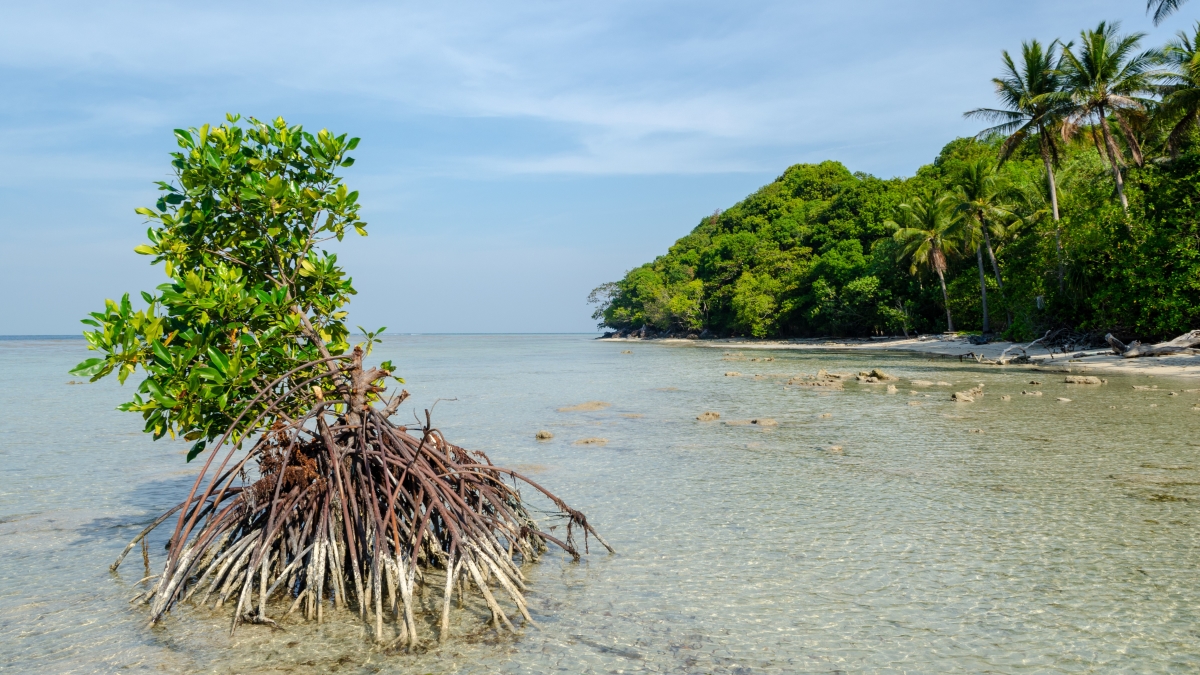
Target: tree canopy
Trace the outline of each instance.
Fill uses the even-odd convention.
[[[335,171],[354,165],[350,153],[360,140],[323,130],[313,134],[280,118],[267,122],[230,115],[222,126],[174,130],[179,150],[171,154],[175,180],[156,183],[161,195],[154,206],[136,209],[151,223],[147,239],[134,249],[162,266],[168,280],[153,293],[141,292],[144,307],[136,309],[128,294],[86,319],[89,348],[103,355],[86,360],[71,372],[96,379],[115,373],[122,383],[140,367],[147,375],[123,410],[140,412],[155,439],[168,434],[194,441],[189,460],[232,425],[235,443],[277,418],[295,414],[312,404],[312,386],[330,388],[327,378],[336,361],[349,348],[344,306],[356,291],[335,257],[320,245],[351,233],[366,236],[366,223],[359,217],[358,193],[349,189]],[[267,401],[283,391],[292,393],[265,416]]]

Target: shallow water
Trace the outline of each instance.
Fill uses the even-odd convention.
[[[701,347],[601,342],[578,336],[417,336],[387,338],[375,355],[395,360],[419,408],[441,397],[434,420],[451,440],[523,470],[582,510],[619,551],[614,556],[593,552],[577,565],[554,553],[528,569],[531,607],[542,628],[499,637],[468,609],[455,616],[459,639],[418,656],[372,649],[358,621],[347,616],[318,627],[290,621],[283,632],[246,625],[230,638],[227,616],[182,607],[158,628],[144,628],[145,609],[127,604],[145,570],[136,549],[115,576],[106,568],[131,536],[185,494],[196,468],[183,462],[183,446],[143,438],[139,417],[112,410],[129,393],[112,382],[68,386],[67,369],[87,356],[81,340],[0,340],[0,627],[0,670],[15,672],[757,673],[904,672],[1178,672],[1200,670],[1200,567],[1196,566],[1200,495],[1200,394],[1198,381],[1110,375],[1105,386],[1065,385],[1062,373],[990,367],[898,354],[721,350]],[[850,383],[839,393],[789,386],[778,375],[875,368],[903,377],[894,395],[880,385]],[[976,403],[952,403],[949,394],[984,382],[987,395]],[[592,400],[612,402],[602,411],[562,413],[557,408]],[[723,421],[765,417],[779,421],[778,427],[724,425]],[[162,531],[149,548],[157,569],[167,533]],[[949,381],[953,387],[913,388],[911,379]],[[696,422],[706,409],[720,412],[720,422]],[[607,446],[572,444],[587,437],[606,437]],[[548,443],[533,440],[539,428],[556,434]]]

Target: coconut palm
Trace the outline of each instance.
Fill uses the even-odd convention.
[[[1145,108],[1138,96],[1153,91],[1154,68],[1158,55],[1153,50],[1137,53],[1137,48],[1144,34],[1118,35],[1119,22],[1101,22],[1096,29],[1081,31],[1081,44],[1077,52],[1071,43],[1063,47],[1059,68],[1062,73],[1064,90],[1070,97],[1071,109],[1062,126],[1063,138],[1072,138],[1085,124],[1092,123],[1091,133],[1102,158],[1107,157],[1123,209],[1128,210],[1128,200],[1125,194],[1122,170],[1124,160],[1109,128],[1108,120],[1110,114],[1115,118],[1135,163],[1141,166],[1144,162],[1139,144],[1128,122],[1128,113],[1140,113]],[[1098,127],[1101,138],[1095,137]]]
[[[1006,161],[1016,149],[1027,143],[1035,142],[1044,164],[1055,226],[1059,283],[1061,289],[1063,281],[1063,259],[1057,189],[1054,167],[1058,157],[1058,146],[1055,132],[1070,109],[1070,101],[1060,94],[1061,76],[1057,68],[1059,58],[1057,40],[1045,47],[1037,40],[1022,43],[1021,61],[1019,67],[1007,50],[1002,52],[1004,71],[1001,77],[993,78],[997,93],[1005,107],[1001,109],[980,108],[963,113],[966,118],[980,118],[999,123],[980,132],[978,138],[1005,138],[1000,148],[1000,164]]]
[[[989,158],[984,157],[966,166],[958,176],[955,195],[956,211],[962,216],[957,224],[957,231],[961,233],[960,238],[966,247],[974,246],[980,280],[983,328],[984,334],[991,333],[987,299],[986,278],[982,253],[986,249],[999,290],[1003,291],[1003,282],[991,239],[991,231],[1007,213],[1000,191],[996,167]]]
[[[944,194],[912,198],[908,202],[900,204],[896,213],[899,224],[890,220],[885,225],[895,229],[894,239],[901,244],[900,259],[911,259],[910,273],[916,274],[920,267],[927,267],[938,276],[947,316],[947,331],[954,331],[945,278],[947,266],[947,256],[957,252],[959,244],[956,225],[961,216],[956,210],[954,200],[949,194]]]
[[[1159,25],[1167,16],[1171,14],[1183,4],[1187,0],[1148,0],[1147,5],[1147,13],[1153,12],[1153,21],[1155,25]]]
[[[1190,129],[1200,123],[1200,22],[1196,22],[1192,36],[1183,31],[1177,32],[1177,39],[1169,43],[1163,50],[1163,60],[1169,69],[1162,74],[1164,83],[1160,90],[1163,97],[1157,112],[1161,118],[1175,121],[1167,138],[1167,148],[1174,155]]]

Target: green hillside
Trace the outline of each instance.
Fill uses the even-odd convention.
[[[1050,92],[1009,102],[1008,108],[1032,110],[1023,128],[997,115],[1008,110],[978,112],[1003,124],[981,140],[957,139],[912,177],[887,180],[852,171],[836,161],[796,165],[736,205],[705,218],[661,256],[592,292],[602,327],[682,334],[709,332],[722,336],[855,336],[944,331],[951,318],[957,330],[982,330],[985,289],[991,331],[1022,340],[1052,327],[1115,332],[1145,338],[1172,336],[1200,326],[1200,149],[1195,131],[1200,105],[1184,106],[1176,92],[1200,92],[1188,68],[1200,75],[1200,58],[1172,66],[1169,49],[1152,52],[1142,79],[1126,86],[1140,88],[1134,105],[1113,109],[1089,103],[1061,56],[1032,43],[996,86],[1031,83],[1030,69],[1049,62]],[[1094,44],[1098,36],[1117,42],[1114,26],[1085,32],[1097,54],[1111,48]],[[1055,220],[1046,166],[1052,167],[1060,218]],[[920,247],[924,231],[938,232],[936,251]],[[946,295],[935,272],[942,268]],[[1041,127],[1027,121],[1040,114]]]

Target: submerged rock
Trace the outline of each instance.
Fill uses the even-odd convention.
[[[724,377],[739,377],[742,373],[735,371],[724,372]]]
[[[778,422],[776,420],[768,418],[755,418],[757,419],[739,420],[729,420],[724,422],[725,425],[730,426],[755,426],[770,427],[777,426]]]
[[[546,430],[540,430],[535,434],[535,438],[540,441],[549,440],[555,436],[552,433]]]
[[[714,411],[707,411],[700,414],[696,419],[699,421],[712,421],[716,420],[720,418],[720,414]]]
[[[1057,397],[1056,401],[1061,402],[1071,402],[1071,399],[1064,397]]]
[[[1022,393],[1023,395],[1034,396],[1042,396],[1044,392],[1038,391],[1033,391],[1023,390]]]
[[[1105,382],[1098,377],[1092,376],[1069,375],[1065,377],[1065,383],[1070,384],[1099,385]]]
[[[590,401],[576,405],[558,408],[557,412],[589,412],[602,410],[611,407],[611,403],[600,401]]]
[[[888,394],[893,394],[897,393],[898,389],[895,385],[888,385],[887,390],[886,390]]]
[[[573,445],[603,445],[607,444],[608,440],[604,438],[596,437],[586,438],[575,441]]]

